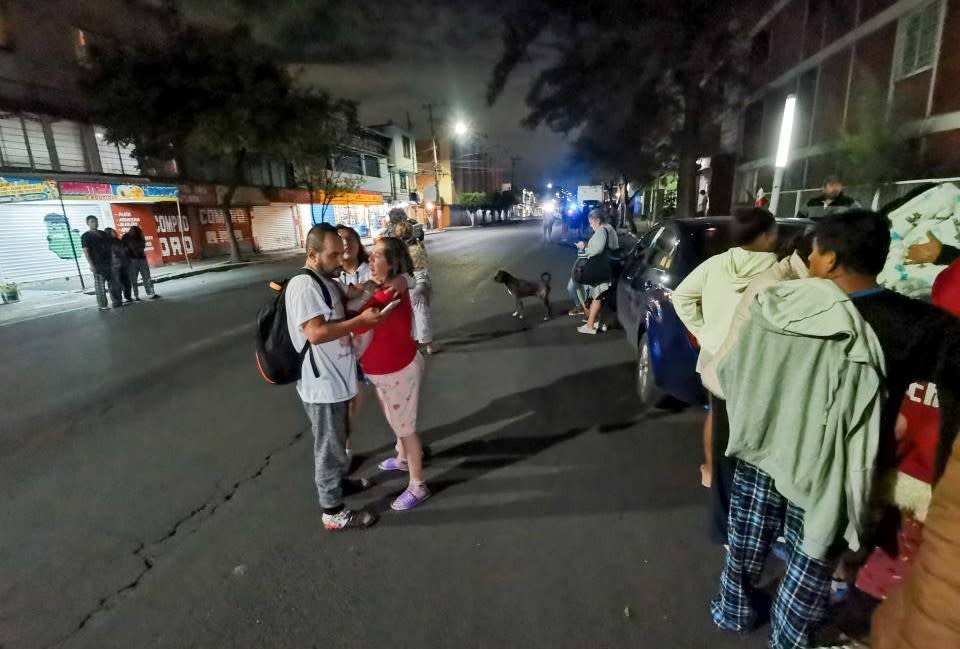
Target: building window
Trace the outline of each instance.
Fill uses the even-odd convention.
[[[59,170],[65,171],[82,172],[89,171],[83,143],[81,126],[77,123],[69,121],[58,121],[50,124],[59,163]]]
[[[900,56],[899,73],[900,79],[926,70],[932,67],[934,61],[940,10],[939,0],[917,10],[901,19],[900,26]]]
[[[404,190],[408,190],[408,186],[407,175],[404,173],[400,173],[399,176],[400,188]]]
[[[411,159],[411,142],[410,138],[406,136],[402,136],[402,143],[403,157],[407,159]]]
[[[751,42],[750,58],[753,65],[761,65],[767,62],[770,57],[770,35],[768,31],[764,30],[757,33],[753,38]]]
[[[363,169],[361,156],[357,154],[347,154],[339,157],[336,161],[336,167],[337,171],[358,175],[363,175]]]
[[[371,156],[364,156],[365,175],[379,178],[381,177],[380,162],[378,158]]]
[[[8,2],[5,0],[0,0],[0,49],[12,50],[14,46],[13,32]]]
[[[85,30],[76,27],[73,31],[73,44],[75,60],[81,65],[88,65],[90,62],[89,36]]]
[[[139,163],[133,156],[133,147],[129,145],[123,146],[107,142],[105,129],[101,127],[95,127],[95,135],[102,172],[108,174],[139,175]]]

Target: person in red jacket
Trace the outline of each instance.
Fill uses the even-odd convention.
[[[379,468],[385,471],[404,471],[409,473],[409,487],[391,504],[392,510],[403,511],[416,507],[431,495],[423,479],[423,448],[416,431],[419,395],[424,369],[424,361],[412,336],[413,313],[409,293],[405,291],[399,297],[399,303],[368,336],[372,336],[360,359],[363,371],[375,388],[387,420],[398,440],[397,456],[380,463]],[[398,238],[385,237],[377,240],[369,261],[373,282],[379,287],[367,305],[384,309],[390,303],[398,300],[397,294],[388,284],[395,278],[412,273],[413,265],[406,244]]]

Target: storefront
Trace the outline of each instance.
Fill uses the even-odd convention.
[[[211,257],[230,254],[229,236],[225,214],[220,206],[225,187],[210,185],[179,185],[181,207],[187,217],[187,221],[196,235],[196,244],[198,256]],[[262,192],[254,188],[241,187],[235,193],[231,213],[233,228],[241,253],[254,252],[254,241],[250,213],[252,206],[269,204]]]
[[[298,225],[299,211],[294,203],[273,203],[266,206],[256,206],[252,208],[252,233],[255,246],[258,251],[267,251],[286,250],[298,248],[301,244]]]
[[[362,190],[337,196],[324,210],[323,194],[318,192],[311,203],[309,193],[304,190],[294,190],[282,189],[271,194],[277,202],[296,204],[302,239],[314,224],[325,222],[335,225],[343,224],[353,228],[363,237],[372,237],[381,229],[388,207],[384,204],[382,193]]]
[[[143,185],[58,181],[44,178],[0,177],[0,281],[20,283],[50,280],[68,280],[68,286],[80,285],[80,276],[89,274],[80,241],[87,228],[86,217],[97,216],[100,228],[113,227],[122,233],[134,225],[140,225],[147,238],[147,251],[152,262],[157,264],[156,245],[156,227],[152,217],[154,205],[170,202],[176,207],[177,187],[157,185]]]

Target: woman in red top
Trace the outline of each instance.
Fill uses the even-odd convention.
[[[413,316],[409,293],[405,291],[400,296],[400,304],[371,332],[372,338],[360,359],[363,371],[375,388],[388,422],[398,438],[397,457],[386,460],[378,466],[383,470],[409,471],[409,486],[391,505],[394,510],[403,511],[415,507],[431,495],[423,480],[422,470],[423,450],[416,429],[419,393],[424,369],[424,362],[411,335]],[[369,260],[373,282],[380,287],[367,305],[383,308],[398,297],[387,285],[393,278],[411,273],[413,267],[407,247],[399,238],[385,237],[377,241]]]

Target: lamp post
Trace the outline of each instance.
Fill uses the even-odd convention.
[[[770,211],[776,216],[784,174],[789,161],[789,153],[796,108],[796,94],[789,94],[785,101],[775,160],[775,172],[770,202]]]

